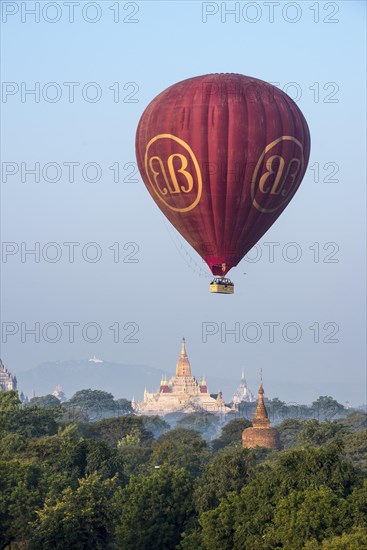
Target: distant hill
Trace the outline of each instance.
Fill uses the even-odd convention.
[[[18,373],[18,388],[27,395],[31,395],[33,388],[38,396],[45,395],[51,393],[57,385],[61,385],[68,399],[78,390],[87,388],[104,390],[112,393],[115,398],[124,397],[130,399],[135,395],[135,399],[142,399],[145,386],[151,389],[158,388],[163,371],[143,365],[131,365],[108,362],[95,362],[88,360],[66,360],[60,361],[43,363],[29,370]]]

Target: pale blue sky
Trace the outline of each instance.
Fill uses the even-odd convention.
[[[41,257],[38,264],[29,254],[22,263],[20,252],[2,258],[2,295],[1,310],[3,333],[12,321],[20,330],[1,344],[1,355],[7,366],[18,373],[43,361],[89,357],[94,354],[113,361],[147,364],[173,372],[182,334],[185,338],[194,373],[218,376],[238,379],[243,367],[253,390],[263,367],[268,393],[290,401],[309,401],[323,393],[357,405],[366,401],[365,368],[365,138],[365,2],[279,2],[274,4],[274,22],[270,23],[268,2],[239,2],[240,21],[221,11],[222,2],[120,2],[120,22],[114,24],[117,2],[80,2],[75,5],[74,23],[69,22],[69,8],[66,2],[56,2],[58,9],[40,1],[40,23],[24,12],[36,2],[2,2],[2,80],[8,95],[2,95],[2,158],[3,166],[1,225],[2,241],[16,245],[57,242],[63,256],[54,264]],[[229,273],[236,286],[234,297],[209,295],[210,273],[201,260],[171,227],[152,201],[138,174],[124,182],[135,162],[134,142],[137,123],[147,104],[162,90],[181,79],[212,72],[237,72],[279,84],[292,96],[302,94],[297,102],[309,123],[312,147],[309,168],[294,201],[260,242],[262,257],[257,263],[244,260]],[[59,342],[52,343],[21,334],[21,322],[29,326],[57,322],[63,329]],[[256,322],[261,328],[261,338],[253,343],[229,335],[221,342],[220,325],[230,328]],[[131,246],[123,250],[125,243],[138,243],[137,263],[114,262],[114,251],[108,248],[119,241],[122,259],[135,249]],[[103,334],[96,344],[83,340],[81,327],[91,321],[99,324]],[[87,243],[97,242],[103,258],[93,264],[83,259],[81,248]],[[285,342],[281,331],[287,323],[297,323],[303,332],[298,342]],[[50,162],[63,168],[58,182],[45,181],[41,170]],[[121,342],[131,329],[122,329],[127,322],[139,324],[138,343]],[[298,243],[303,256],[296,264],[284,259],[281,251],[293,253],[290,242]],[[22,103],[22,81],[27,88],[40,84],[40,102],[28,95]],[[40,162],[40,182],[21,171],[21,163],[30,166]],[[211,323],[220,330],[203,342],[203,323]],[[94,183],[94,166],[89,167],[83,181],[82,168],[88,163],[98,164],[102,178]],[[74,264],[69,262],[66,242],[77,242]],[[65,322],[76,322],[75,341],[70,343]],[[75,182],[68,181],[68,163],[76,161]],[[75,102],[69,102],[67,82],[75,82]],[[119,344],[114,342],[113,324],[118,322],[122,330]],[[322,342],[337,324],[336,343]],[[268,322],[277,322],[273,343],[269,341]],[[111,166],[120,163],[120,181],[115,183]],[[277,243],[274,262],[269,262],[269,242]],[[96,88],[103,94],[95,104],[82,96],[92,98]],[[315,323],[319,323],[321,342],[315,342]],[[203,12],[219,10],[203,22]],[[51,165],[45,179],[52,179],[56,173]],[[52,256],[56,249],[46,245],[45,254]],[[82,18],[88,18],[101,17],[94,25]],[[96,249],[89,246],[84,252],[92,256]],[[60,101],[50,102],[58,89]],[[19,168],[18,172],[5,178],[6,172]],[[318,247],[321,261],[313,261]],[[336,166],[333,183],[327,180]],[[114,102],[118,86],[121,101]],[[245,21],[258,15],[258,23]],[[123,22],[123,18],[136,19],[136,23]],[[46,19],[61,18],[53,24]],[[93,338],[93,326],[87,336]],[[286,20],[299,18],[294,24]]]

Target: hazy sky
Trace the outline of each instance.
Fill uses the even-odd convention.
[[[173,371],[184,334],[192,367],[197,375],[221,376],[238,379],[243,367],[252,390],[256,389],[262,367],[267,394],[289,401],[308,402],[325,393],[356,405],[366,402],[365,317],[365,3],[361,1],[325,2],[115,2],[109,0],[100,2],[2,2],[2,182],[1,227],[2,235],[1,358],[21,378],[21,371],[44,361],[87,358],[94,354],[110,361],[145,364]],[[136,126],[145,107],[162,90],[181,79],[213,72],[237,72],[275,83],[295,99],[309,123],[312,144],[309,169],[293,201],[251,254],[229,273],[236,286],[233,297],[209,294],[210,272],[201,259],[172,228],[151,199],[136,170],[134,146]]]

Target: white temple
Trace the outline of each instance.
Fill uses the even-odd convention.
[[[242,402],[253,402],[256,400],[254,396],[250,390],[247,386],[246,381],[244,375],[244,371],[242,368],[242,375],[240,384],[237,388],[233,395],[231,404],[235,406],[239,405]]]
[[[6,392],[7,391],[12,390],[16,390],[17,388],[17,380],[16,376],[13,376],[11,372],[6,368],[0,358],[0,391]]]
[[[159,391],[151,393],[146,390],[144,392],[144,399],[140,404],[132,400],[132,406],[136,413],[150,415],[148,414],[163,415],[174,412],[181,412],[190,413],[198,411],[205,411],[215,413],[228,413],[231,409],[225,406],[224,401],[219,393],[217,399],[211,397],[208,391],[205,379],[203,377],[199,383],[195,379],[191,374],[191,369],[185,346],[185,340],[183,337],[182,341],[181,352],[176,365],[176,375],[169,380],[164,376],[161,381]]]
[[[57,385],[52,393],[52,395],[56,397],[62,403],[66,401],[67,399],[65,394],[61,385]]]

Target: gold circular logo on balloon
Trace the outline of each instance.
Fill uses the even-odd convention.
[[[251,185],[251,196],[253,204],[257,210],[263,213],[271,213],[277,210],[286,203],[290,201],[297,189],[300,178],[303,174],[304,162],[303,147],[299,140],[293,137],[284,135],[275,140],[266,146],[257,163],[253,175]],[[293,157],[287,162],[281,154],[273,154],[273,149],[280,143],[286,141],[293,142],[299,147],[299,154]],[[259,178],[260,167],[265,163],[264,170]]]
[[[158,134],[147,143],[144,160],[145,170],[151,186],[157,197],[170,209],[176,212],[187,212],[195,208],[201,199],[202,191],[202,180],[201,171],[195,155],[190,146],[183,140],[171,134]],[[170,154],[162,156],[159,151],[159,147],[152,147],[155,152],[151,153],[152,146],[159,140],[166,140],[168,139],[175,143]],[[185,200],[186,196],[189,200]]]

